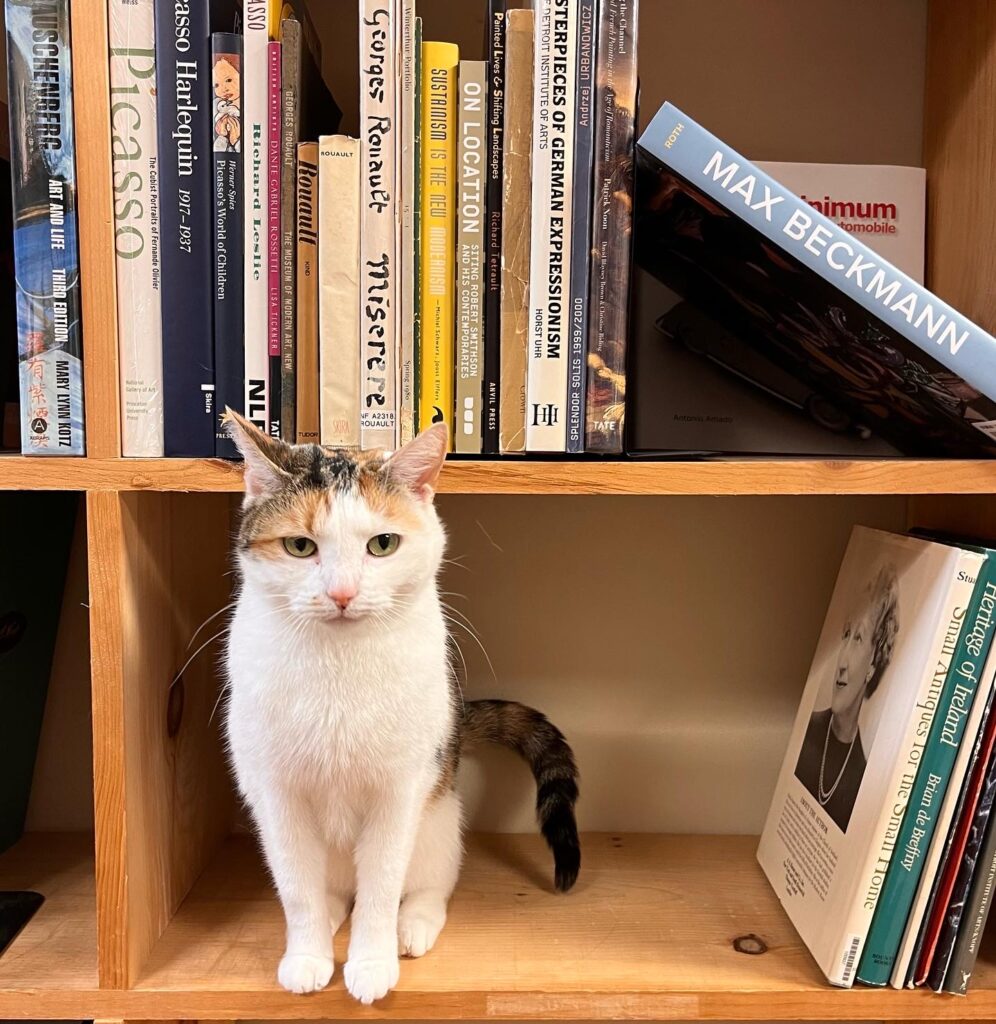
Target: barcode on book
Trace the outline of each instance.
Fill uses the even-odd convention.
[[[846,986],[851,984],[854,971],[855,971],[861,940],[860,936],[855,935],[851,937],[849,945],[843,961],[843,967],[842,984]]]

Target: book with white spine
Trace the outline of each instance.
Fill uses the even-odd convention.
[[[363,157],[360,254],[361,448],[394,450],[397,438],[397,412],[396,369],[398,350],[398,325],[397,308],[399,277],[397,186],[395,171],[397,165],[398,49],[398,0],[360,0],[360,134]]]
[[[526,449],[532,452],[564,452],[566,448],[570,281],[574,140],[576,96],[577,5],[570,0],[536,0],[533,149],[532,154],[532,231],[526,423]]]
[[[830,983],[851,987],[897,843],[926,744],[983,559],[982,554],[918,538],[855,527],[844,558],[817,647],[759,847],[758,860],[798,932]]]
[[[397,376],[398,416],[398,441],[402,446],[415,436],[416,408],[415,393],[415,327],[416,313],[415,292],[417,281],[415,268],[416,152],[415,138],[417,127],[416,119],[417,71],[415,32],[416,12],[415,0],[401,0],[400,35],[400,109],[399,186],[400,226],[399,344]]]
[[[262,431],[269,433],[270,414],[269,359],[269,285],[268,262],[269,218],[267,197],[269,141],[268,30],[268,0],[245,0],[243,10],[242,120],[244,200],[244,276],[245,416]]]
[[[321,442],[325,446],[351,449],[360,447],[360,260],[362,143],[358,140],[341,135],[320,137],[318,148],[318,212],[319,344]]]
[[[130,457],[163,457],[163,372],[158,220],[157,172],[158,155],[153,0],[108,0],[112,150],[115,191],[115,233],[122,455]]]

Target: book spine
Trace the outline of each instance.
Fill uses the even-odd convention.
[[[163,388],[157,164],[158,144],[156,121],[154,20],[153,0],[109,0],[108,16],[110,67],[111,143],[114,202],[122,456],[163,457]]]
[[[413,435],[418,433],[420,416],[423,331],[422,316],[422,233],[423,229],[422,212],[423,123],[423,24],[421,18],[416,17],[414,46],[415,108],[414,154],[413,237],[412,287],[413,291],[413,362],[412,369]]]
[[[318,244],[319,172],[318,144],[314,142],[298,143],[296,165],[296,273],[295,280],[296,302],[295,320],[297,367],[296,393],[297,397],[296,423],[298,444],[320,443],[319,338],[318,318],[319,286]]]
[[[483,451],[487,454],[498,454],[499,448],[502,291],[501,276],[503,217],[503,170],[504,148],[507,8],[506,0],[489,0],[486,26],[488,33],[487,74],[487,154],[485,206],[486,214],[486,266],[483,351]]]
[[[532,192],[531,174],[532,144],[534,11],[526,9],[508,10],[506,38],[505,112],[502,197],[503,214],[501,296],[499,447],[502,454],[520,453],[525,450],[525,418],[528,330],[530,250],[531,233],[530,216]]]
[[[269,434],[270,408],[268,323],[269,319],[269,289],[267,248],[269,233],[269,209],[267,200],[269,137],[267,0],[243,0],[243,63],[242,86],[243,138],[244,242],[245,416],[260,430]]]
[[[996,720],[992,715],[996,693],[993,689],[996,661],[992,647],[985,675],[989,692],[983,724],[973,751],[968,783],[963,787],[948,836],[913,954],[907,980],[907,987],[916,987],[926,982],[967,843],[996,735]]]
[[[415,140],[417,128],[417,110],[416,21],[414,0],[401,0],[400,41],[400,185],[399,192],[401,215],[399,262],[399,324],[400,342],[398,362],[398,441],[401,446],[415,437],[415,296],[417,283],[415,229],[417,166]]]
[[[398,226],[396,166],[398,85],[397,48],[397,0],[360,0],[360,125],[364,161],[361,242],[361,447],[394,450],[397,438],[396,364],[399,338],[397,315],[398,287]]]
[[[623,447],[626,357],[631,279],[632,215],[634,188],[633,158],[637,97],[637,54],[638,0],[600,0],[595,76],[595,148],[593,182],[594,206],[591,249],[586,408],[586,449],[593,452],[620,453]]]
[[[303,46],[301,23],[291,16],[281,22],[281,133],[280,180],[281,300],[280,307],[281,345],[281,426],[284,439],[293,443],[297,437],[297,379],[295,304],[296,288],[296,213],[297,149],[300,137],[300,113]]]
[[[454,275],[456,204],[456,110],[458,47],[448,43],[426,42],[423,46],[422,97],[423,133],[421,152],[421,251],[420,282],[421,304],[419,429],[424,430],[436,422],[447,422],[450,430],[450,451],[453,443],[454,309]]]
[[[566,452],[566,413],[568,364],[572,187],[573,183],[575,83],[577,39],[577,7],[568,0],[539,0],[536,7],[537,22],[534,73],[534,128],[532,156],[533,187],[531,220],[530,311],[527,386],[526,448],[532,452]]]
[[[215,454],[214,369],[213,346],[213,196],[211,146],[209,0],[174,0],[156,5],[157,82],[162,283],[162,324],[164,391],[164,451],[167,456],[209,457]]]
[[[318,148],[319,176],[318,236],[321,444],[339,448],[359,448],[361,444],[361,293],[363,277],[360,266],[361,250],[362,142],[337,134],[321,137]]]
[[[929,982],[931,987],[940,990],[944,983],[965,909],[967,899],[996,791],[996,761],[993,756],[996,739],[996,717],[992,713],[996,694],[991,690],[989,701],[990,709],[980,756],[969,786],[969,795],[957,825],[957,831],[945,869],[945,875],[933,910],[930,930],[919,953],[913,977],[914,986]],[[992,688],[996,665],[992,647],[987,672]]]
[[[584,453],[585,448],[585,404],[591,263],[590,258],[593,214],[594,112],[594,65],[596,41],[596,0],[579,0],[578,20],[574,190],[571,258],[570,323],[567,416],[567,451],[572,454]]]
[[[980,674],[987,656],[992,637],[989,630],[996,605],[996,558],[987,558],[981,569],[947,675],[941,696],[897,840],[898,855],[891,860],[858,969],[858,979],[868,985],[884,985],[889,982],[926,856],[929,850],[968,718],[971,714]]]
[[[983,394],[996,394],[996,339],[877,254],[804,201],[786,191],[778,182],[696,123],[669,102],[662,107],[641,137],[641,149],[655,162],[675,172],[849,298],[908,341],[915,344]],[[977,425],[990,437],[991,423]]]
[[[214,279],[214,339],[216,412],[220,414],[227,408],[243,412],[244,393],[242,216],[243,209],[241,89],[242,37],[231,33],[213,33],[211,42],[214,91],[212,118],[214,219],[213,223]],[[238,449],[222,425],[220,415],[215,415],[215,454],[220,457],[238,458]]]
[[[989,710],[992,677],[987,663],[980,677],[979,688],[966,721],[963,738],[953,766],[951,777],[934,830],[934,838],[928,850],[892,972],[891,986],[898,989],[906,987],[907,977],[921,930],[926,922],[928,907],[936,887],[942,880],[942,864],[957,829],[956,815],[960,812],[967,795],[973,766],[982,738],[981,732]]]
[[[281,320],[281,202],[280,193],[281,171],[281,42],[269,41],[267,47],[267,115],[268,125],[266,170],[268,215],[267,220],[266,272],[267,284],[267,334],[270,401],[269,433],[274,437],[282,437],[282,374],[283,370]]]
[[[992,816],[993,797],[996,792],[996,771],[991,770],[987,782],[987,789],[974,825],[982,839],[977,852],[977,858],[970,865],[967,856],[965,863],[970,880],[943,982],[934,986],[939,990],[961,995],[967,993],[992,903],[993,892],[996,887],[996,817]]]
[[[459,67],[458,220],[456,267],[457,285],[455,448],[460,454],[481,454],[483,441],[482,416],[484,298],[487,254],[485,248],[486,241],[485,180],[487,156],[485,133],[487,110],[486,62],[480,61],[461,61]]]
[[[880,808],[877,820],[868,825],[869,838],[865,863],[855,874],[854,887],[845,902],[851,909],[840,932],[836,954],[826,963],[820,962],[831,984],[847,988],[853,984],[859,961],[897,844],[898,833],[905,816],[926,741],[931,729],[966,610],[971,602],[982,556],[975,552],[961,551],[953,561],[946,598],[941,605],[913,709],[908,713],[899,757],[892,770],[892,779],[886,791],[894,795]]]

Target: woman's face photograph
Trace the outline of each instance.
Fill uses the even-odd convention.
[[[843,716],[852,711],[862,700],[868,683],[874,673],[874,660],[873,630],[868,614],[849,621],[845,624],[838,653],[831,704],[831,710],[835,716]]]

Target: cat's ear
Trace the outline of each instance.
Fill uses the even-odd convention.
[[[222,420],[244,460],[244,475],[246,499],[268,498],[287,484],[291,477],[281,466],[282,456],[286,447],[282,442],[267,435],[238,413],[226,407]]]
[[[422,500],[430,501],[435,491],[436,483],[445,459],[448,443],[448,429],[445,423],[435,423],[387,459],[384,472],[393,480],[405,486]]]

